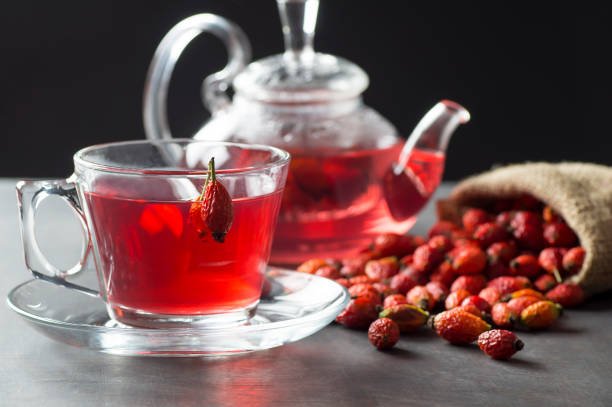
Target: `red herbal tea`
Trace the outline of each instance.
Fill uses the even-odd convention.
[[[375,149],[341,153],[317,151],[317,156],[292,150],[292,158],[273,246],[271,261],[276,264],[298,264],[314,256],[324,258],[342,258],[369,244],[376,235],[386,232],[405,233],[416,221],[416,215],[437,187],[442,176],[445,156],[443,152],[414,149],[407,165],[411,171],[410,176],[398,177],[391,180],[390,190],[396,193],[385,195],[384,187],[392,165],[399,157],[403,142],[386,149]]]
[[[109,304],[118,317],[126,310],[138,310],[156,314],[179,315],[197,315],[218,314],[254,305],[258,301],[268,258],[282,191],[271,194],[250,198],[233,199],[234,221],[222,244],[209,237],[202,241],[189,217],[190,201],[154,201],[127,199],[93,193],[85,193],[99,250],[101,269]]]

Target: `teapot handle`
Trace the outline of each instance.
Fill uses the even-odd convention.
[[[171,75],[175,65],[181,54],[188,44],[198,35],[205,32],[210,32],[222,40],[227,49],[229,61],[223,69],[205,78],[201,89],[204,106],[213,114],[230,103],[229,97],[226,92],[234,77],[249,63],[251,56],[251,49],[249,41],[243,31],[235,24],[224,18],[213,14],[203,13],[186,18],[174,26],[164,37],[156,49],[146,77],[143,99],[143,120],[146,137],[150,139],[168,139],[172,137],[168,123],[167,114],[167,96]]]

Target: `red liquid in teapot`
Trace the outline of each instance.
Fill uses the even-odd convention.
[[[158,314],[190,315],[199,314],[205,315],[234,311],[253,305],[259,299],[266,263],[269,257],[275,217],[280,205],[281,192],[255,198],[234,199],[234,221],[223,243],[219,243],[210,238],[201,241],[188,215],[191,203],[186,201],[161,201],[133,200],[89,193],[84,193],[93,220],[93,232],[96,236],[108,300],[120,318],[122,308],[141,310]]]
[[[444,153],[414,149],[408,163],[410,177],[404,176],[395,177],[389,182],[391,165],[396,161],[403,146],[402,142],[390,148],[359,151],[327,156],[319,152],[316,157],[292,152],[292,159],[272,249],[271,263],[293,265],[314,257],[329,258],[342,258],[368,245],[376,234],[388,232],[405,233],[414,225],[418,211],[423,207],[440,182],[444,167]],[[402,187],[400,192],[389,194],[396,187]],[[387,203],[387,198],[395,201]],[[386,182],[387,191],[383,190]]]

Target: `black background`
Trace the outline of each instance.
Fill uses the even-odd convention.
[[[482,2],[321,0],[315,48],[320,51],[340,55],[360,65],[370,75],[371,85],[364,95],[365,101],[393,122],[404,136],[408,134],[423,114],[440,99],[452,99],[468,107],[473,121],[458,130],[449,147],[445,179],[454,180],[497,164],[529,160],[578,160],[612,164],[612,135],[609,130],[610,122],[611,26],[612,14],[597,2]],[[99,142],[144,138],[141,116],[143,84],[148,65],[158,42],[175,23],[193,14],[212,11],[238,23],[250,38],[255,59],[282,51],[283,44],[278,15],[274,0],[208,0],[169,2],[133,1],[42,1],[2,3],[0,17],[0,125],[4,139],[0,161],[0,176],[41,177],[65,177],[72,171],[71,155],[79,148]],[[209,116],[200,102],[199,90],[201,79],[225,64],[224,46],[211,36],[203,36],[188,48],[175,70],[169,96],[170,121],[175,136],[190,136]]]

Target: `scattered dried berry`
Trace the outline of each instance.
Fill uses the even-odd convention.
[[[548,274],[542,274],[535,280],[534,285],[538,290],[542,292],[546,292],[553,288],[557,285],[557,281],[556,280],[552,275]]]
[[[349,328],[358,329],[366,329],[378,316],[378,303],[371,298],[367,297],[359,297],[351,300],[348,304],[339,314],[336,318],[336,322],[337,322]]]
[[[453,344],[468,344],[474,342],[482,332],[489,330],[491,326],[479,317],[460,309],[454,309],[449,311],[445,311],[432,317],[431,325],[439,336]]]
[[[573,284],[563,283],[558,285],[554,288],[546,293],[546,298],[565,307],[569,308],[577,306],[583,302],[585,297],[584,292],[580,286]]]
[[[476,306],[481,312],[490,313],[491,309],[491,305],[484,299],[476,295],[472,295],[472,296],[465,298],[461,304],[461,305],[472,304]]]
[[[553,223],[549,223],[544,226],[543,233],[544,238],[547,244],[551,246],[562,247],[571,247],[575,245],[577,238],[574,232],[563,222],[555,222]]]
[[[487,264],[486,255],[480,248],[469,246],[465,246],[456,248],[449,252],[448,256],[451,261],[453,269],[456,273],[461,275],[466,274],[474,274],[481,273],[485,268]]]
[[[410,290],[406,295],[406,298],[410,304],[414,305],[424,310],[431,310],[435,306],[435,302],[433,298],[425,286],[417,285]]]
[[[523,310],[529,306],[543,300],[541,298],[530,296],[526,296],[524,297],[520,297],[512,299],[507,303],[509,308],[514,315],[520,315]]]
[[[564,269],[566,273],[570,275],[578,273],[582,267],[586,253],[582,247],[575,247],[568,250],[563,257],[562,263]]]
[[[510,261],[510,267],[514,276],[523,276],[529,278],[533,278],[537,276],[540,272],[540,265],[537,258],[532,255],[520,255]]]
[[[558,318],[563,308],[559,304],[549,301],[540,301],[531,305],[530,305],[523,310],[520,315],[520,321],[523,326],[530,329],[543,329],[552,325]]]
[[[405,304],[409,304],[405,296],[401,294],[393,294],[386,297],[385,298],[383,304],[383,308],[389,308],[395,305]]]
[[[483,313],[477,306],[472,303],[466,303],[454,308],[455,309],[460,309],[467,312],[472,314],[478,317],[482,317]]]
[[[420,246],[414,251],[412,266],[415,269],[420,272],[430,272],[442,262],[444,258],[444,252],[435,248],[433,248],[427,244]]]
[[[380,350],[390,349],[397,343],[400,337],[400,331],[397,325],[393,320],[386,318],[379,318],[370,324],[368,331],[368,337],[371,344]]]
[[[361,284],[357,284],[353,285],[348,289],[349,293],[352,298],[366,297],[370,298],[378,304],[382,303],[381,302],[380,295],[378,291],[374,288],[372,284],[363,283]]]
[[[455,291],[450,293],[447,297],[445,301],[445,308],[448,310],[452,309],[461,305],[464,300],[472,295],[469,291],[462,289]]]
[[[464,213],[462,217],[462,222],[464,229],[470,233],[473,233],[478,226],[491,220],[491,216],[483,210],[474,208],[471,208]]]
[[[472,275],[468,275],[460,276],[455,280],[451,286],[450,291],[452,292],[457,291],[462,289],[469,291],[472,295],[476,295],[486,286],[487,282],[485,275],[480,274],[476,274]]]
[[[522,350],[524,346],[524,343],[510,331],[506,330],[494,329],[482,333],[478,338],[478,345],[483,352],[494,359],[503,360],[508,359],[518,351]]]
[[[503,276],[494,279],[488,282],[487,287],[494,287],[499,291],[502,296],[521,289],[526,287],[516,278],[508,276]]]
[[[484,299],[488,302],[490,306],[492,306],[500,300],[502,296],[498,289],[494,287],[484,287],[478,294],[478,296]]]
[[[485,249],[494,243],[504,241],[508,239],[508,234],[505,228],[493,222],[488,222],[479,225],[474,232],[474,238],[479,244],[481,248]]]
[[[511,328],[518,319],[520,314],[513,313],[511,309],[507,304],[509,303],[499,302],[492,306],[491,315],[494,324],[499,327],[504,328]]]
[[[399,263],[397,257],[385,257],[380,259],[368,261],[365,266],[365,274],[373,281],[377,282],[386,279],[390,278],[399,272]]]
[[[373,242],[373,249],[379,252],[382,257],[394,256],[399,257],[412,253],[415,248],[412,237],[408,235],[401,235],[390,233],[386,233],[377,236]]]
[[[512,299],[523,297],[529,297],[527,296],[535,297],[541,300],[545,299],[543,294],[533,289],[529,288],[524,288],[519,290],[518,290],[504,296],[503,301],[508,301]]]
[[[398,325],[400,332],[405,333],[413,332],[417,330],[426,323],[429,317],[429,313],[416,306],[409,304],[402,304],[389,307],[382,310],[379,315],[380,318],[388,318],[393,320]]]

